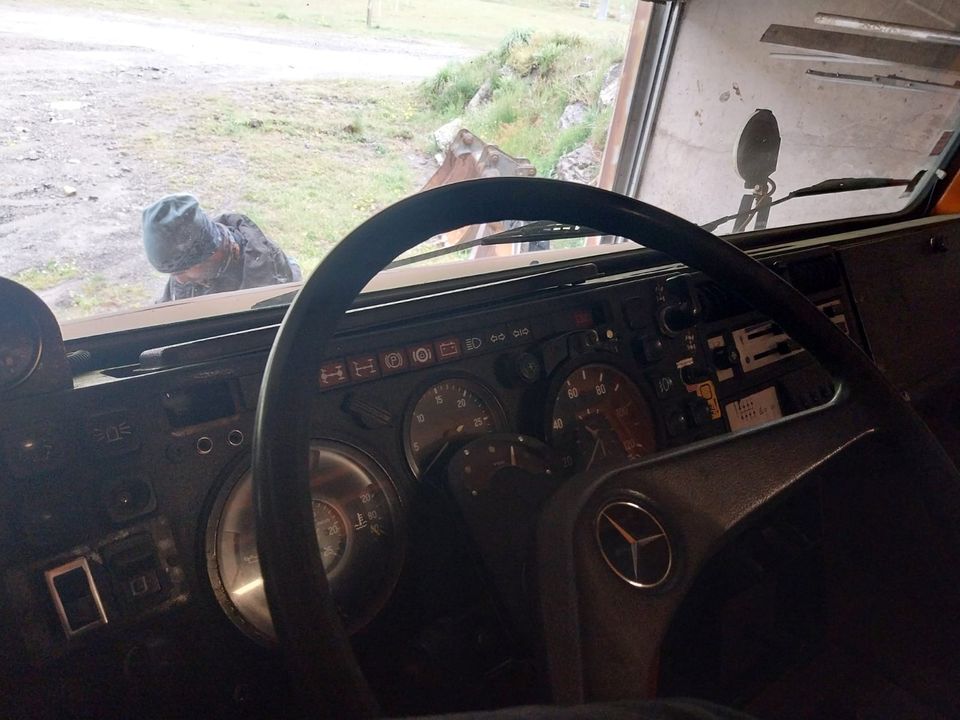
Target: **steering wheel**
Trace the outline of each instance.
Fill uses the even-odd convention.
[[[259,557],[274,625],[296,685],[307,694],[308,706],[338,717],[377,716],[378,706],[356,660],[332,599],[317,546],[308,475],[311,418],[338,411],[317,388],[318,369],[341,319],[363,287],[395,257],[429,237],[467,225],[504,220],[551,220],[585,226],[656,249],[732,288],[755,309],[774,320],[832,374],[839,390],[829,404],[753,429],[724,435],[602,472],[585,472],[566,482],[548,502],[539,521],[537,543],[540,608],[550,686],[558,704],[652,694],[659,649],[673,615],[705,562],[750,518],[783,495],[821,464],[868,436],[881,433],[913,461],[917,490],[937,500],[927,505],[953,547],[960,547],[959,473],[926,427],[859,347],[786,281],[729,243],[680,218],[636,200],[594,187],[545,179],[491,178],[443,186],[402,200],[361,224],[330,252],[306,282],[286,314],[268,359],[256,417],[253,464]],[[673,550],[668,580],[651,591],[629,586],[606,568],[595,539],[597,516],[609,501],[627,497],[657,520]]]

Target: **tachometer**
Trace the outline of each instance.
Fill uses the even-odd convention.
[[[315,441],[311,448],[310,466],[314,521],[320,555],[329,580],[332,593],[347,629],[353,631],[365,625],[381,607],[391,592],[399,574],[403,548],[398,496],[385,472],[368,456],[347,445],[326,441]],[[233,483],[226,484],[214,506],[207,535],[208,569],[215,593],[224,609],[239,627],[256,639],[273,639],[275,634],[264,591],[255,535],[252,477],[248,470]]]
[[[442,380],[433,384],[421,394],[406,419],[404,429],[404,442],[406,455],[412,471],[418,478],[426,475],[440,456],[472,439],[489,433],[502,432],[506,429],[503,411],[493,394],[478,382],[466,378],[456,377]]]
[[[551,444],[560,453],[562,466],[572,471],[577,471],[607,466],[653,452],[656,448],[655,426],[650,407],[636,384],[619,369],[607,363],[593,363],[579,366],[560,382],[552,407],[549,429]]]

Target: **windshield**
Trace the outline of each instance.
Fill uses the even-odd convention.
[[[446,183],[493,175],[553,177],[625,191],[701,224],[739,212],[741,216],[716,228],[721,233],[902,210],[926,182],[772,202],[804,186],[837,176],[906,179],[939,166],[957,120],[956,54],[944,36],[908,37],[885,26],[842,27],[819,12],[944,29],[957,20],[913,2],[893,10],[888,2],[700,1],[686,4],[673,30],[662,31],[650,2],[600,0],[347,0],[336,2],[197,0],[59,0],[25,3],[0,0],[4,119],[0,131],[0,235],[5,241],[0,273],[36,290],[62,321],[152,307],[169,323],[181,308],[200,307],[202,315],[244,309],[289,292],[350,229],[374,212],[405,196]],[[418,265],[442,263],[463,276],[535,252],[539,262],[606,250],[598,237],[567,233],[482,246],[477,238],[518,229],[518,223],[508,220],[424,240]],[[649,48],[669,47],[659,74]],[[391,271],[404,282],[423,281],[409,267]],[[148,324],[156,313],[139,312],[136,321]],[[211,295],[236,301],[203,304]]]
[[[773,199],[829,178],[866,177],[913,179],[920,170],[937,168],[957,126],[960,94],[960,10],[955,4],[920,0],[896,4],[877,0],[842,0],[809,2],[730,0],[700,0],[686,4],[655,127],[636,194],[642,199],[700,224],[737,212],[745,196],[769,191]],[[823,220],[894,212],[906,206],[911,194],[903,185],[855,192],[797,198],[769,210],[768,228]],[[733,221],[719,226],[722,234],[735,230]]]

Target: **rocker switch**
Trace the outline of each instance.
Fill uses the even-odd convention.
[[[80,557],[56,568],[45,571],[45,579],[65,634],[70,637],[109,622],[95,582],[86,558]]]

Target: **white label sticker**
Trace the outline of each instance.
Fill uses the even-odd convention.
[[[736,431],[765,423],[782,417],[782,413],[775,387],[771,387],[726,405],[725,409],[732,431]]]

